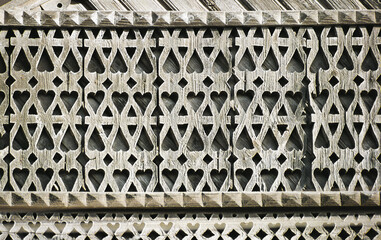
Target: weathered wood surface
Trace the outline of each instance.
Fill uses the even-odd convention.
[[[380,191],[381,181],[381,95],[380,91],[381,39],[379,27],[326,27],[316,30],[310,27],[291,28],[287,27],[174,29],[95,29],[1,30],[3,36],[0,51],[3,61],[1,110],[2,114],[1,190],[20,192],[32,191],[89,192],[231,192],[354,191]],[[7,53],[8,43],[12,48]]]
[[[310,240],[315,239],[379,239],[381,232],[379,223],[381,219],[380,213],[366,212],[360,214],[348,212],[322,212],[318,214],[313,212],[286,211],[282,212],[256,212],[248,211],[244,213],[230,212],[220,212],[188,213],[178,212],[169,214],[155,211],[148,213],[124,212],[97,213],[52,213],[0,214],[0,221],[5,222],[1,229],[0,238],[9,237],[13,239],[35,238],[44,239],[103,239],[107,238],[122,239],[159,239],[163,237],[175,239],[204,239],[208,238],[231,239],[306,239]],[[231,220],[226,224],[227,219]]]
[[[318,211],[322,211],[325,208],[330,207],[347,208],[351,207],[375,209],[380,208],[380,192],[353,191],[317,192],[308,191],[310,192],[202,192],[172,192],[162,193],[158,192],[144,193],[125,193],[115,192],[100,193],[72,192],[73,193],[62,192],[0,192],[0,206],[3,211],[56,211],[77,210],[84,211],[94,209],[107,209],[108,211],[120,209],[128,210],[133,209],[146,210],[151,209],[165,209],[170,212],[173,208],[180,209],[185,211],[196,210],[208,211],[209,209],[222,208],[234,208],[238,211],[242,208],[255,208],[264,210],[270,208],[292,208],[303,209],[314,208]]]
[[[49,10],[48,11],[77,10],[81,11],[90,10],[145,11],[191,11],[196,12],[219,11],[230,11],[237,12],[279,10],[289,11],[302,10],[350,10],[381,9],[381,3],[376,0],[357,1],[359,0],[306,0],[302,1],[290,0],[269,0],[265,1],[255,0],[189,0],[185,1],[177,0],[167,0],[163,1],[157,0],[109,0],[105,1],[99,0],[84,0],[80,1],[60,0],[33,0],[28,1],[20,0],[3,0],[0,4],[3,4],[0,9],[27,9],[31,11]]]
[[[380,24],[381,20],[381,10],[377,9],[370,10],[306,10],[284,11],[280,10],[258,11],[245,11],[241,12],[227,11],[214,11],[210,12],[204,11],[163,11],[109,11],[105,10],[101,11],[44,11],[16,10],[8,9],[0,10],[0,26],[41,27],[145,27],[202,27],[245,26],[307,26],[344,24],[347,25],[370,24]]]

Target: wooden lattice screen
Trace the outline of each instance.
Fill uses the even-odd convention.
[[[39,12],[31,14],[19,11],[1,11],[0,16],[0,172],[0,239],[9,239],[294,239],[381,239],[380,191],[381,183],[381,46],[380,10],[370,11],[330,11],[231,13],[178,13],[66,12]]]

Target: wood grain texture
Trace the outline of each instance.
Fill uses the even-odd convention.
[[[176,27],[197,26],[271,26],[278,25],[287,26],[304,25],[306,26],[344,24],[348,25],[363,24],[380,24],[381,14],[380,10],[376,9],[374,10],[299,10],[291,11],[283,10],[255,11],[232,12],[226,11],[205,12],[199,11],[192,12],[170,11],[165,12],[159,11],[110,11],[105,10],[95,11],[91,10],[87,11],[44,11],[0,10],[0,26],[63,27],[146,27],[150,26],[155,27],[163,27],[172,26]]]
[[[1,205],[9,209],[46,207],[53,208],[135,207],[271,207],[378,206],[381,181],[381,107],[380,95],[381,43],[380,26],[357,26],[291,27],[155,28],[34,29],[36,28],[2,30],[1,60],[5,63],[1,67],[1,133],[0,190],[4,193]]]

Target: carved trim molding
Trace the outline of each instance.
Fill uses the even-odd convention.
[[[94,193],[74,192],[70,193],[58,192],[0,192],[0,209],[9,211],[22,209],[25,210],[42,210],[46,211],[50,210],[59,209],[63,211],[71,209],[92,209],[107,208],[108,210],[115,209],[131,209],[178,208],[236,208],[247,207],[251,208],[260,207],[268,208],[281,207],[376,207],[381,206],[380,201],[380,192],[362,192],[286,192],[271,192],[266,193],[252,192],[218,192],[158,193],[154,192],[150,193]]]
[[[284,26],[305,25],[303,26],[346,24],[346,25],[367,24],[380,24],[381,20],[381,10],[318,10],[296,11],[263,11],[241,12],[142,12],[120,11],[42,11],[32,12],[16,10],[0,10],[0,26],[30,26],[59,27],[141,27],[145,26],[158,27],[177,26],[175,27],[198,26],[273,26],[280,25]]]

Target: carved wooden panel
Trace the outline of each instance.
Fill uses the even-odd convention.
[[[13,126],[10,133],[10,153],[13,159],[9,166],[10,171],[9,178],[10,184],[15,191],[79,191],[83,181],[81,166],[78,158],[81,152],[82,137],[80,132],[82,121],[79,113],[82,103],[82,89],[78,82],[82,75],[82,58],[77,47],[82,47],[82,40],[78,38],[79,30],[28,30],[23,31],[17,30],[13,31],[14,36],[9,40],[14,48],[10,57],[11,75],[14,81],[10,88],[10,106],[13,111],[10,115],[10,122]]]
[[[261,212],[257,213],[249,212],[245,213],[223,212],[188,213],[184,212],[164,213],[154,211],[150,213],[120,212],[98,213],[55,213],[19,214],[15,213],[9,214],[0,214],[0,221],[4,222],[0,227],[0,237],[4,239],[8,238],[15,239],[35,238],[46,239],[164,239],[273,239],[379,239],[381,235],[380,215],[368,212],[361,214],[342,212],[336,212],[332,214],[328,212],[317,213],[313,212]]]
[[[258,11],[237,13],[227,12],[140,12],[90,11],[78,12],[16,11],[0,10],[0,239],[298,239],[380,239],[381,169],[381,11]]]
[[[88,115],[85,119],[86,133],[84,139],[86,155],[89,159],[86,165],[86,184],[89,190],[103,192],[107,190],[128,192],[126,191],[152,192],[157,184],[158,170],[154,162],[154,157],[158,155],[157,138],[154,132],[157,125],[157,116],[153,115],[157,104],[157,94],[154,82],[157,77],[157,62],[151,48],[156,47],[156,39],[152,38],[153,30],[138,30],[134,29],[121,31],[103,29],[99,31],[85,30],[87,37],[84,41],[84,47],[88,49],[84,61],[84,75],[86,83],[84,94],[85,109]]]
[[[2,31],[3,40],[0,51],[4,63],[1,67],[1,122],[1,189],[17,191],[100,192],[244,192],[343,191],[379,191],[381,180],[379,172],[381,168],[380,54],[381,38],[378,26],[349,26],[342,27],[161,28],[157,29],[15,29]]]

